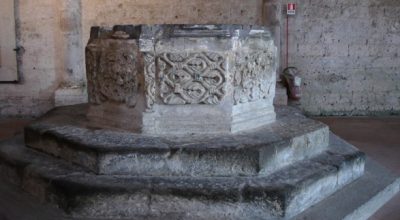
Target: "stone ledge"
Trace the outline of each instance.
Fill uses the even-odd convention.
[[[377,163],[370,158],[366,158],[365,174],[357,180],[336,193],[328,197],[316,205],[293,218],[295,220],[317,219],[332,220],[343,219],[347,220],[360,219],[367,219],[373,215],[376,211],[400,191],[400,178],[387,169]]]
[[[56,90],[55,93],[55,99],[54,97],[56,107],[81,104],[89,102],[88,101],[87,95],[86,88],[82,87],[78,87],[74,88],[75,87],[71,88],[61,88]]]

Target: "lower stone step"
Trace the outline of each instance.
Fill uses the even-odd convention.
[[[395,175],[393,172],[375,162],[370,158],[366,158],[365,174],[360,178],[325,199],[311,208],[294,217],[293,220],[308,220],[312,219],[335,220],[365,220],[369,218],[400,191],[400,177]]]
[[[294,216],[320,201],[363,174],[364,166],[364,154],[350,147],[346,144],[335,146],[328,151],[308,160],[298,162],[267,176],[241,177],[145,177],[97,175],[81,168],[36,152],[25,147],[21,139],[16,139],[0,144],[1,173],[5,179],[12,180],[24,189],[44,201],[56,204],[63,209],[70,215],[75,217],[116,218],[131,218],[137,216],[154,216],[154,218],[165,216],[174,216],[183,219],[274,219],[289,218]]]

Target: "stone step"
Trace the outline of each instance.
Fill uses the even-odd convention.
[[[308,220],[312,219],[335,220],[339,219],[348,220],[364,220],[369,218],[400,191],[400,177],[395,175],[394,173],[367,157],[366,162],[364,175],[360,178],[345,187],[339,191],[328,197],[316,205],[293,218],[293,220]]]
[[[160,176],[244,176],[267,175],[295,162],[312,157],[326,150],[329,140],[329,128],[323,124],[305,117],[292,108],[288,107],[282,107],[277,109],[278,118],[276,122],[257,130],[233,135],[176,137],[153,137],[102,128],[89,128],[86,121],[84,108],[77,106],[58,108],[25,129],[25,142],[29,147],[60,158],[88,169],[98,174],[131,175]]]
[[[271,219],[290,218],[310,207],[362,175],[364,168],[364,154],[350,147],[344,142],[331,146],[328,151],[310,159],[297,162],[274,173],[266,176],[234,177],[166,177],[106,175],[96,175],[81,168],[70,164],[62,160],[53,158],[25,147],[21,139],[14,139],[0,144],[0,168],[3,178],[18,184],[25,190],[38,197],[43,201],[57,204],[72,216],[80,217],[111,218],[131,218],[135,216],[174,216],[187,219]]]

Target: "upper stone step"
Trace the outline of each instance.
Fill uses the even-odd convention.
[[[57,108],[25,129],[25,140],[27,145],[32,148],[60,158],[88,169],[97,174],[103,174],[149,176],[195,176],[199,177],[216,176],[265,176],[295,162],[312,157],[326,150],[329,142],[329,130],[327,126],[319,122],[306,118],[291,107],[281,107],[277,109],[278,118],[276,122],[258,129],[233,135],[207,135],[183,137],[175,136],[155,137],[101,128],[90,127],[86,117],[86,105]]]

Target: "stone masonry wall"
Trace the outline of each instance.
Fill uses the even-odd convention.
[[[86,76],[84,66],[84,48],[89,38],[90,27],[94,25],[111,26],[116,24],[165,23],[230,23],[247,24],[260,23],[262,11],[262,0],[217,0],[127,0],[37,0],[33,1],[23,0],[15,0],[17,28],[18,35],[17,44],[23,48],[20,55],[20,82],[16,84],[0,84],[0,117],[17,116],[39,116],[57,105],[61,105],[85,100],[86,96],[85,91]]]
[[[91,0],[82,1],[84,41],[88,40],[91,26],[112,26],[118,24],[261,24],[263,8],[263,0],[177,0],[112,0],[107,1]]]
[[[388,114],[400,113],[400,9],[398,0],[297,0],[298,7],[296,16],[290,18],[290,52],[289,65],[298,67],[303,78],[303,97],[301,101],[302,108],[311,115],[355,115]],[[286,28],[282,26],[282,34]],[[282,49],[286,48],[283,41]]]
[[[257,24],[262,23],[274,26],[273,31],[277,41],[281,40],[282,51],[284,51],[284,31],[285,20],[271,14],[270,6],[280,9],[279,2],[285,5],[286,1],[270,0],[229,0],[225,1],[197,0],[70,0],[38,0],[32,1],[16,0],[16,18],[18,27],[17,36],[18,46],[22,47],[19,66],[21,79],[20,84],[0,84],[0,116],[38,116],[49,110],[59,103],[65,104],[64,100],[71,96],[70,88],[85,90],[84,86],[86,78],[83,62],[84,47],[89,37],[89,28],[94,25],[111,26],[115,24],[162,23],[224,23]],[[290,19],[291,34],[290,65],[298,67],[301,71],[304,78],[302,108],[311,115],[353,115],[395,113],[400,113],[400,10],[397,0],[297,0],[298,8],[296,16]],[[77,96],[86,94],[77,91]]]

